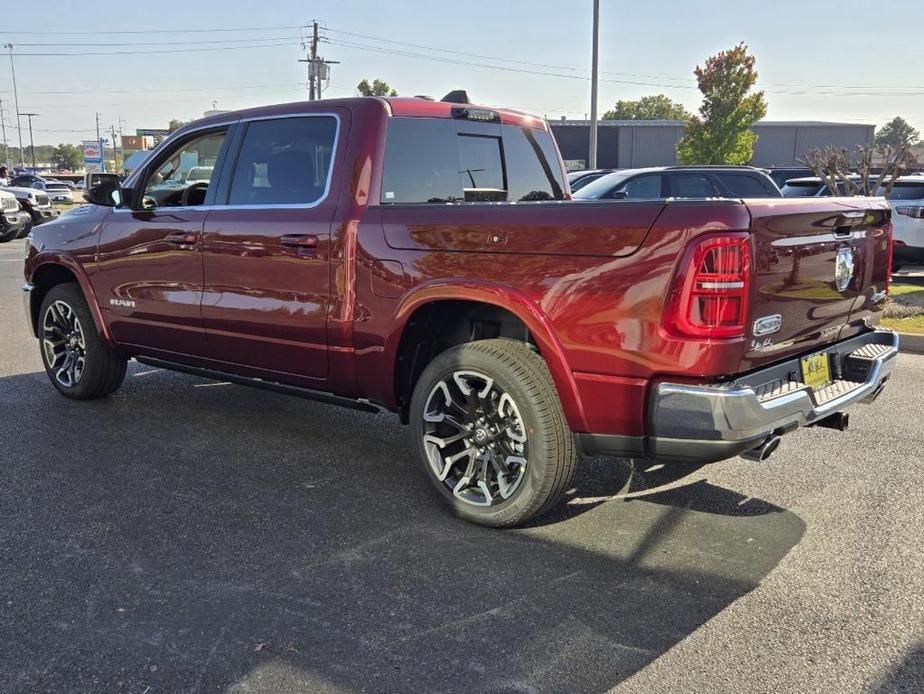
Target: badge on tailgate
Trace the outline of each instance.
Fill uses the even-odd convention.
[[[805,384],[816,390],[828,384],[831,380],[829,355],[826,353],[821,353],[802,358],[801,363],[802,379]]]

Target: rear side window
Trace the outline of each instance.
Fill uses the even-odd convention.
[[[497,202],[563,199],[564,185],[557,154],[549,133],[504,125],[484,129],[484,133],[471,131],[470,126],[461,133],[458,121],[446,119],[407,118],[393,118],[389,121],[382,185],[381,203],[403,203]]]
[[[715,173],[716,177],[731,195],[744,198],[765,197],[770,195],[777,198],[779,194],[775,190],[771,190],[769,185],[756,176],[751,176],[746,174],[728,173]]]
[[[897,182],[888,196],[890,200],[920,200],[924,199],[924,183],[901,182]],[[877,195],[883,195],[884,189],[880,188]]]
[[[670,177],[670,183],[671,187],[670,196],[677,198],[701,198],[714,196],[715,192],[712,184],[705,175],[697,174],[675,174]]]
[[[329,179],[337,128],[336,118],[329,116],[308,116],[251,122],[247,126],[235,167],[228,198],[228,205],[306,205],[316,203],[324,197]]]

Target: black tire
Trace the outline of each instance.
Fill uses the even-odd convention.
[[[540,356],[523,343],[507,339],[494,339],[461,344],[440,354],[425,368],[415,386],[410,409],[411,427],[416,453],[422,469],[441,497],[459,517],[485,526],[506,527],[518,525],[546,512],[558,502],[571,484],[577,458],[573,438],[547,366]],[[469,464],[463,459],[455,468],[445,463],[454,451],[424,440],[435,433],[434,428],[445,424],[433,424],[435,408],[432,398],[445,402],[466,397],[461,389],[455,396],[440,388],[458,378],[485,385],[484,390],[468,397],[475,414],[453,416],[452,428],[461,432],[463,439],[450,445],[486,452],[475,441],[475,433],[462,419],[474,417],[476,427],[483,428],[477,411],[494,410],[497,417],[498,407],[485,402],[504,402],[504,394],[510,397],[505,408],[518,424],[509,430],[505,424],[494,427],[490,446],[496,442],[498,457],[506,460],[504,476],[497,467],[488,468],[488,461],[496,458],[471,458],[485,461],[482,476],[488,478],[488,484],[480,491],[473,486],[463,487],[459,493],[487,501],[491,505],[477,505],[456,494],[455,485],[464,485],[470,478],[461,470]],[[515,458],[508,447],[520,445],[523,464],[506,465]],[[512,430],[525,439],[519,444],[500,437]],[[509,496],[502,496],[499,477],[503,477]],[[449,412],[453,406],[447,404],[444,409]],[[440,472],[435,468],[445,465]],[[492,497],[491,490],[499,491]]]
[[[66,397],[81,400],[101,398],[115,391],[121,384],[126,373],[127,359],[110,348],[100,336],[87,303],[79,286],[74,283],[55,285],[44,298],[38,317],[38,329],[41,355],[46,372],[53,386]],[[66,364],[77,363],[82,355],[82,366],[61,370]],[[76,319],[68,330],[64,326],[72,321],[61,316],[69,316]],[[55,349],[63,349],[67,353],[55,355]],[[74,355],[74,362],[66,361]]]
[[[25,238],[32,230],[34,226],[34,222],[31,217],[27,221],[23,228],[19,233],[17,237],[21,239]]]
[[[12,227],[7,227],[7,229],[0,232],[0,243],[10,242],[18,237],[18,231],[11,228]]]

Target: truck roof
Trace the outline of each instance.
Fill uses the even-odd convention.
[[[397,117],[453,118],[458,116],[459,110],[465,110],[476,113],[496,114],[501,123],[533,128],[548,131],[548,126],[543,118],[514,109],[500,108],[472,104],[437,101],[419,97],[351,97],[345,98],[292,102],[225,112],[193,121],[196,127],[211,123],[226,123],[241,118],[290,114],[298,112],[324,111],[331,108],[367,105],[373,100],[384,104],[388,116]]]

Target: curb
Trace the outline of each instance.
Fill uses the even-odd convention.
[[[924,354],[924,335],[916,334],[899,333],[899,348],[901,353]]]

